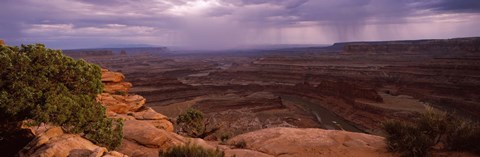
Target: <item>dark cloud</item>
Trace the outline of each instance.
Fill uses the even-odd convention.
[[[97,5],[101,5],[114,6],[118,5],[127,4],[127,2],[130,0],[76,0],[79,2],[87,3]]]
[[[423,5],[427,8],[442,12],[446,11],[447,12],[453,12],[472,13],[480,13],[480,1],[478,0],[438,0],[434,1],[430,1]]]
[[[121,43],[139,43],[163,45],[184,45],[203,48],[218,47],[232,47],[236,45],[251,44],[307,43],[333,42],[337,41],[412,38],[453,37],[467,34],[480,36],[479,23],[480,0],[334,0],[179,0],[51,0],[47,1],[27,0],[4,0],[0,6],[0,37],[13,44],[37,42],[44,42],[63,48],[87,46],[91,47]],[[438,29],[449,29],[450,31],[434,32]],[[434,25],[428,29],[429,24]]]
[[[247,5],[256,4],[274,4],[283,6],[287,9],[290,9],[295,8],[309,1],[310,0],[274,0],[276,1],[268,0],[240,0],[241,4]]]

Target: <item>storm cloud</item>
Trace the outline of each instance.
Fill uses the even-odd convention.
[[[232,48],[250,45],[273,44],[326,44],[335,42],[359,40],[384,40],[463,37],[480,35],[480,0],[426,0],[422,1],[412,0],[100,0],[51,0],[47,1],[29,0],[4,0],[0,6],[0,39],[4,39],[8,44],[17,45],[24,43],[46,43],[49,47],[64,48],[107,47],[112,45],[145,44],[163,46],[181,46],[202,49],[215,49]]]

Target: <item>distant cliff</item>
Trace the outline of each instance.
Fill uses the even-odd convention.
[[[109,56],[114,55],[113,51],[109,50],[66,50],[62,53],[71,57],[78,58],[88,56]]]
[[[170,50],[166,47],[134,47],[130,48],[108,48],[88,49],[80,49],[68,50],[64,50],[63,53],[71,57],[78,58],[92,56],[109,56],[117,54],[124,54],[122,55],[129,54],[158,54],[162,55],[169,54]]]
[[[465,38],[443,39],[422,40],[400,41],[373,42],[361,42],[341,43],[337,43],[344,45],[343,49],[342,54],[390,54],[394,53],[411,54],[416,54],[420,53],[429,54],[452,54],[458,53],[462,54],[467,53],[480,53],[480,37],[472,37],[470,38]]]

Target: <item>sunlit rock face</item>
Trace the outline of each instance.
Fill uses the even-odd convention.
[[[128,94],[128,91],[132,85],[128,82],[124,82],[125,76],[121,73],[117,72],[113,72],[106,69],[102,69],[102,81],[104,84],[104,93],[98,95],[97,99],[101,104],[107,108],[106,116],[113,118],[120,118],[126,120],[136,120],[146,122],[159,129],[162,129],[172,133],[173,129],[173,124],[169,121],[168,117],[165,116],[148,107],[144,106],[146,99],[140,95],[136,95]],[[120,91],[116,90],[108,90],[109,87],[116,86],[120,84],[129,84],[129,88],[125,88]]]
[[[140,108],[144,105],[146,100],[142,97],[137,95],[125,95],[127,96],[119,95],[114,95],[107,93],[103,93],[97,96],[97,100],[103,104],[107,109],[107,111],[110,111],[121,114],[125,114],[130,111],[133,112],[137,111]]]
[[[269,128],[248,133],[237,136],[227,141],[232,144],[238,143],[240,141],[245,141],[246,145],[246,149],[265,153],[274,156],[283,156],[283,155],[295,157],[310,156],[322,157],[337,156],[355,156],[359,157],[376,156],[383,156],[387,157],[396,155],[387,152],[383,137],[359,133],[345,132],[347,131],[299,128]]]
[[[99,157],[108,154],[107,148],[97,146],[90,141],[84,138],[79,135],[73,134],[65,134],[60,127],[52,127],[39,135],[25,147],[26,148],[19,153],[19,157],[43,156],[47,157],[60,156],[92,156]]]
[[[159,113],[148,107],[144,106],[146,99],[139,95],[128,94],[130,88],[132,84],[128,82],[124,82],[125,76],[121,73],[110,71],[106,69],[102,69],[102,81],[105,85],[104,89],[104,93],[98,95],[97,100],[107,108],[107,116],[111,118],[119,118],[124,120],[124,129],[123,127],[124,138],[122,143],[118,150],[121,153],[131,156],[150,156],[157,157],[160,150],[165,150],[175,145],[183,144],[187,142],[187,139],[172,132],[174,129],[172,124],[167,117]]]
[[[121,73],[117,72],[113,72],[106,69],[102,69],[102,77],[101,79],[104,84],[104,92],[114,94],[127,93],[132,86],[132,84],[128,82],[123,82],[125,78],[125,76]]]

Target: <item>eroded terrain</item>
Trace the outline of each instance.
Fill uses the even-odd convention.
[[[453,111],[460,116],[473,119],[480,119],[480,58],[478,38],[465,40],[446,41],[447,45],[442,47],[429,43],[388,43],[346,44],[344,49],[323,51],[315,48],[297,50],[278,50],[255,52],[186,54],[150,53],[91,55],[75,56],[80,57],[114,71],[121,71],[134,86],[130,92],[146,97],[148,106],[172,118],[173,118],[192,106],[206,113],[214,125],[222,127],[219,133],[239,134],[264,128],[280,126],[308,128],[313,127],[328,129],[341,129],[358,132],[379,133],[379,124],[386,119],[409,119],[425,109],[426,104],[439,109]],[[446,49],[449,51],[438,53],[439,49]]]

